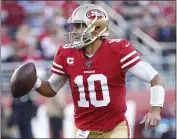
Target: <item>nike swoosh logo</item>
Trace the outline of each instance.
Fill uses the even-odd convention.
[[[129,43],[124,46],[128,47],[130,43]]]

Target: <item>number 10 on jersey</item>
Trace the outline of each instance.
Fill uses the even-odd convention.
[[[91,75],[87,78],[88,88],[89,93],[90,101],[91,104],[96,107],[100,107],[107,106],[109,104],[110,100],[109,89],[108,90],[107,77],[105,75],[101,74],[93,74]],[[87,101],[85,95],[86,97],[86,94],[84,90],[85,86],[84,88],[83,81],[83,77],[82,75],[78,75],[74,80],[75,84],[77,84],[78,88],[79,94],[78,106],[81,107],[89,107],[89,101]],[[96,95],[96,90],[95,86],[94,81],[100,81],[101,87],[103,98],[103,100],[97,100]]]

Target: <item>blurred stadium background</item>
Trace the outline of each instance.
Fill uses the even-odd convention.
[[[52,111],[52,107],[61,108],[61,113],[55,116],[63,117],[63,127],[59,135],[63,137],[72,137],[73,133],[73,120],[72,116],[73,112],[72,101],[69,85],[67,83],[55,98],[63,98],[61,99],[48,99],[43,97],[32,91],[26,96],[19,99],[13,99],[10,93],[10,79],[14,69],[25,61],[33,61],[37,67],[38,75],[41,79],[47,79],[50,75],[50,67],[57,48],[64,43],[64,34],[67,30],[66,21],[74,9],[82,3],[94,3],[104,8],[108,13],[110,17],[110,29],[111,33],[110,38],[116,39],[125,38],[129,39],[137,50],[143,60],[149,63],[161,74],[165,81],[166,87],[166,95],[165,104],[162,113],[162,119],[160,124],[158,127],[144,130],[144,126],[139,124],[145,114],[149,109],[149,84],[141,81],[137,78],[127,73],[127,100],[128,110],[126,114],[131,125],[133,137],[138,138],[176,138],[176,120],[175,87],[175,76],[176,71],[175,67],[176,45],[176,16],[175,11],[176,5],[176,1],[111,1],[107,0],[101,1],[31,1],[9,1],[1,3],[1,88],[1,135],[9,138],[20,137],[19,127],[17,122],[19,118],[14,116],[20,111],[23,113],[22,118],[26,116],[29,117],[28,113],[30,109],[26,103],[30,100],[34,105],[33,114],[31,116],[32,133],[35,138],[47,138],[52,137],[51,132],[51,126],[49,122],[48,111]],[[22,127],[25,122],[24,120],[22,123]]]

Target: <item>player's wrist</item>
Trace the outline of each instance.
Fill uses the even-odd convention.
[[[160,106],[151,106],[151,107],[150,111],[153,112],[159,112],[160,114],[162,107]]]
[[[36,89],[37,89],[41,86],[42,82],[40,79],[41,78],[37,78],[36,82],[35,83],[33,88]]]
[[[164,103],[165,91],[165,89],[160,85],[156,85],[152,87],[151,86],[150,93],[150,103],[151,107],[161,107],[162,108]]]

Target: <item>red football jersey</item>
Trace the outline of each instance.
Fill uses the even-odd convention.
[[[110,130],[114,128],[117,124],[125,120],[126,104],[126,95],[125,78],[126,70],[134,65],[140,61],[140,59],[136,51],[128,40],[112,40],[104,39],[101,46],[91,58],[87,58],[84,54],[83,51],[75,48],[66,48],[60,47],[54,59],[51,71],[57,74],[63,75],[64,74],[68,75],[75,109],[74,114],[75,124],[78,129],[85,130]]]

